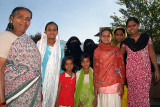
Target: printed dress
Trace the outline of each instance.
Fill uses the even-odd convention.
[[[151,64],[149,56],[148,47],[148,45],[146,45],[146,47],[140,50],[135,52],[128,47],[127,45],[123,44],[122,46],[126,48],[127,54],[127,61],[126,70],[126,74],[128,85],[128,94],[127,99],[128,107],[150,107],[149,100],[149,94],[151,82]],[[148,44],[152,44],[152,41],[150,37],[148,43]]]
[[[5,72],[4,71],[5,77],[5,96],[7,104],[8,107],[33,107],[38,106],[36,107],[41,107],[41,67],[40,54],[34,42],[25,34],[23,34],[23,35],[19,37],[11,44],[9,54],[7,60]],[[11,34],[10,32],[7,33]]]

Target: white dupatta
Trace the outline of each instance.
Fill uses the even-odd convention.
[[[61,51],[59,35],[57,35],[55,44],[54,45],[51,49],[50,52],[51,50],[51,55],[49,57],[46,67],[44,80],[42,94],[43,92],[43,98],[42,107],[54,107],[56,99],[58,86],[60,72],[61,56]],[[47,45],[47,35],[45,34],[43,34],[39,43],[39,46],[38,47],[41,54],[41,59],[43,63],[43,60],[45,53]],[[41,65],[41,69],[42,71],[42,67]]]

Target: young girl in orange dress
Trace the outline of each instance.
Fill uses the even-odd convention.
[[[123,93],[123,85],[125,81],[125,70],[123,56],[120,49],[116,46],[111,45],[112,36],[112,32],[110,29],[106,28],[102,30],[100,36],[100,42],[98,46],[94,52],[93,71],[93,81],[95,89],[95,96],[99,97],[98,98],[98,107],[120,107],[121,105],[121,100],[120,100]]]

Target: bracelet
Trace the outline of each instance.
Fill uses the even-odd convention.
[[[1,103],[0,102],[0,106],[6,105],[6,101]]]

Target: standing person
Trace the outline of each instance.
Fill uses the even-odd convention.
[[[93,69],[93,55],[94,51],[97,47],[97,46],[92,39],[86,39],[84,43],[83,49],[84,53],[86,53],[90,55],[91,59],[91,66]]]
[[[66,44],[67,48],[66,53],[65,51],[65,56],[72,56],[73,57],[75,62],[75,68],[76,66],[75,70],[77,70],[75,71],[80,70],[81,67],[80,62],[80,57],[83,53],[83,52],[80,46],[81,44],[81,43],[77,37],[76,36],[72,36],[67,42]]]
[[[39,45],[38,47],[41,54],[42,64],[41,63],[42,69],[42,91],[43,99],[42,106],[45,107],[51,106],[51,107],[55,105],[56,96],[57,94],[58,84],[60,72],[61,61],[63,57],[64,53],[64,48],[63,44],[60,43],[60,41],[58,33],[58,25],[56,23],[52,22],[48,22],[45,27],[45,33],[43,34],[41,39],[38,44]]]
[[[41,71],[40,67],[41,63],[40,58],[40,54],[35,44],[25,33],[30,24],[30,22],[32,18],[32,12],[28,9],[24,7],[16,7],[12,12],[9,18],[9,23],[7,28],[6,31],[0,34],[0,50],[1,48],[0,55],[0,68],[1,66],[0,73],[0,105],[2,106],[17,107],[21,106],[25,107],[29,107],[41,106]]]
[[[90,66],[91,62],[90,55],[85,53],[83,54],[82,54],[80,58],[82,69],[76,73],[76,84],[75,99],[74,107],[96,107],[97,101],[97,97],[94,96],[94,92],[93,79],[93,71],[91,67]]]
[[[121,42],[127,37],[127,33],[124,27],[120,26],[116,28],[113,32],[113,39],[111,43],[111,44],[116,46],[120,48]]]
[[[72,56],[68,56],[64,58],[62,62],[62,68],[65,72],[60,75],[59,80],[58,90],[57,92],[56,107],[72,107],[74,103],[74,97],[75,87],[76,79],[76,75],[77,74],[73,73],[74,69],[74,60]]]
[[[159,79],[159,72],[158,65],[156,60],[156,56],[152,45],[152,41],[150,37],[146,34],[144,33],[140,34],[138,31],[139,26],[139,22],[137,18],[133,17],[131,17],[127,20],[126,25],[128,32],[129,30],[130,36],[131,37],[126,38],[122,43],[122,45],[121,50],[123,54],[127,51],[127,57],[126,74],[128,86],[127,105],[129,107],[150,107],[149,100],[149,94],[151,82],[151,66],[150,57],[155,69],[155,78],[157,82]]]
[[[120,48],[121,43],[127,36],[127,31],[125,30],[126,29],[121,26],[117,27],[113,32],[113,36],[112,45],[114,45]],[[121,100],[121,107],[127,107],[127,90],[128,92],[127,83],[127,79],[125,79],[124,92],[123,96]],[[124,62],[126,66],[126,63],[127,53],[125,53],[124,58]]]
[[[123,56],[120,49],[116,46],[111,45],[112,36],[112,32],[110,29],[106,28],[101,31],[100,40],[101,44],[100,42],[97,48],[96,48],[94,52],[93,71],[93,81],[95,89],[95,93],[96,97],[98,94],[98,107],[120,107],[121,105],[120,97],[122,96],[123,92],[123,85],[125,81],[125,70]]]

